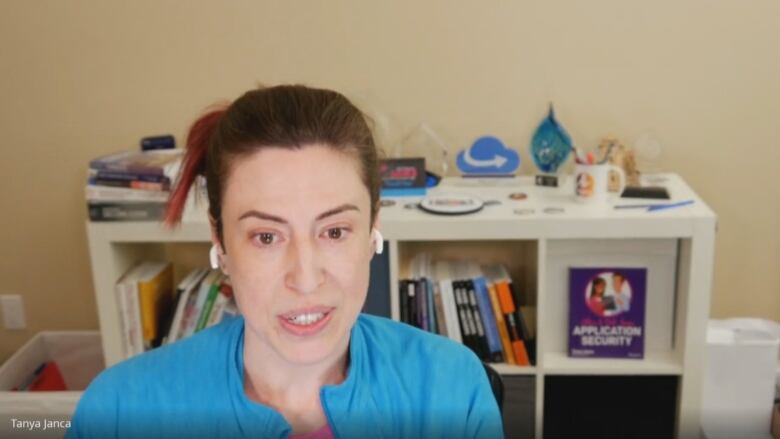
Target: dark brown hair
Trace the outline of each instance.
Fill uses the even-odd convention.
[[[592,282],[592,286],[589,297],[591,297],[592,298],[595,294],[597,285],[601,285],[606,286],[606,280],[601,277],[596,277]],[[603,289],[599,297],[603,297],[604,293]]]
[[[378,153],[366,116],[339,92],[296,85],[283,85],[250,90],[231,104],[212,108],[195,121],[189,131],[184,159],[174,188],[169,198],[165,219],[166,226],[173,227],[180,223],[184,205],[191,187],[198,174],[205,176],[209,203],[209,214],[216,228],[220,243],[224,247],[221,213],[223,192],[233,161],[269,147],[300,149],[315,144],[323,144],[355,158],[360,167],[361,179],[369,192],[371,201],[371,224],[373,224],[379,209],[379,194]]]

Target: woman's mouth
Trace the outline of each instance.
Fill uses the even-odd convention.
[[[309,336],[314,335],[321,331],[328,324],[331,319],[332,312],[335,308],[323,307],[318,307],[309,309],[296,311],[277,316],[282,326],[287,332],[297,336]]]
[[[313,324],[317,322],[323,318],[325,315],[325,313],[312,313],[300,314],[296,316],[286,319],[290,322],[297,325],[306,326]]]

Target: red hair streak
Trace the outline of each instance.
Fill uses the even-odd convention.
[[[172,228],[178,225],[181,221],[183,212],[190,189],[198,174],[205,170],[205,161],[210,139],[223,115],[227,109],[227,105],[223,105],[207,112],[194,122],[189,131],[187,138],[185,154],[177,177],[175,186],[170,193],[163,222],[167,227]]]

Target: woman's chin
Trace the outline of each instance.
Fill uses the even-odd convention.
[[[314,336],[302,337],[287,333],[282,330],[282,336],[277,347],[282,356],[290,362],[303,365],[308,364],[315,364],[326,360],[340,353],[335,352],[344,344],[339,341],[343,338],[336,333],[341,333],[333,327]]]
[[[288,362],[300,365],[309,365],[318,364],[342,353],[337,351],[343,345],[336,340],[331,338],[317,340],[291,342],[287,340],[282,341],[282,345],[278,347],[281,354]]]

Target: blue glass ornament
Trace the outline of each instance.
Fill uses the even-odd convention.
[[[565,130],[557,121],[555,117],[553,108],[551,103],[547,117],[543,120],[535,132],[532,140],[530,149],[531,155],[536,166],[544,173],[555,173],[560,166],[565,162],[572,148],[571,138]]]

